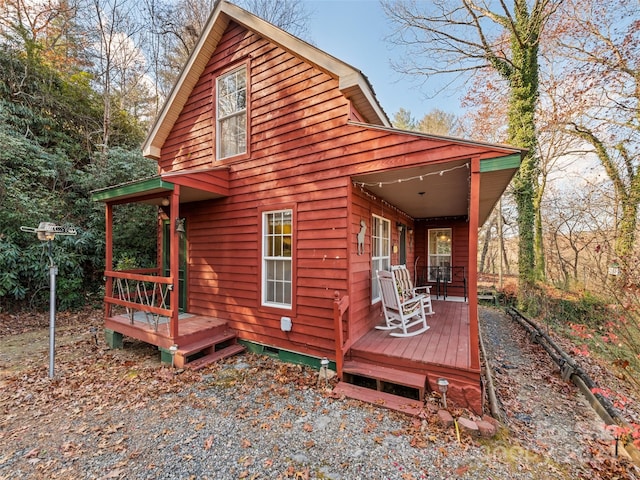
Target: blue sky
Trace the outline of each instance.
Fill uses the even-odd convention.
[[[458,97],[459,92],[441,93],[433,97],[440,83],[436,78],[425,84],[419,84],[417,79],[400,75],[390,66],[390,60],[402,54],[399,50],[392,50],[392,45],[384,39],[391,31],[391,27],[380,5],[378,0],[304,0],[313,12],[309,24],[309,40],[317,47],[360,70],[369,80],[373,87],[379,102],[391,120],[400,107],[409,110],[414,118],[418,120],[435,108],[461,115]]]

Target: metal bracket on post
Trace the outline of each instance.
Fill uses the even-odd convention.
[[[47,222],[41,222],[37,228],[21,226],[21,231],[35,233],[40,241],[48,243],[48,249],[50,280],[50,345],[49,368],[49,378],[54,378],[55,336],[56,293],[56,278],[58,270],[53,258],[52,249],[52,243],[56,235],[77,235],[76,228],[59,226],[53,223]]]

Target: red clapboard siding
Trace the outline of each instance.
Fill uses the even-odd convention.
[[[371,304],[371,220],[373,212],[391,221],[393,245],[398,243],[397,221],[415,229],[413,248],[407,247],[407,262],[413,273],[413,258],[426,258],[424,234],[406,216],[352,185],[349,177],[360,173],[399,168],[459,157],[468,158],[471,147],[453,147],[445,141],[439,141],[347,123],[351,113],[350,103],[339,90],[338,80],[231,21],[162,148],[160,163],[161,172],[208,166],[228,166],[229,196],[217,200],[180,205],[180,215],[188,219],[188,310],[228,320],[242,338],[309,354],[330,356],[333,349],[333,291],[350,296],[349,318],[353,320],[352,336],[363,336],[379,319],[380,304]],[[262,210],[294,207],[294,263],[295,303],[291,310],[261,307],[261,290]],[[249,75],[248,120],[249,150],[245,156],[215,161],[215,77],[231,68],[247,63]],[[461,224],[454,227],[454,258],[464,262],[464,251],[465,225]],[[357,236],[362,219],[367,225],[364,254],[357,255]],[[287,333],[280,331],[281,316],[292,316],[293,330]],[[392,253],[392,263],[398,263],[398,254]]]

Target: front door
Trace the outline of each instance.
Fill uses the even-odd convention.
[[[186,254],[186,249],[187,241],[185,232],[179,234],[179,273],[178,277],[179,299],[179,311],[184,313],[186,305],[186,271],[187,267]],[[171,250],[170,239],[170,223],[168,220],[163,223],[163,276],[170,276],[170,254]]]

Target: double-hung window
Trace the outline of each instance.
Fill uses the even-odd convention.
[[[292,308],[292,243],[293,239],[292,226],[293,210],[277,210],[263,213],[263,266],[262,305],[284,308]]]
[[[391,242],[390,237],[390,221],[377,215],[373,215],[372,222],[372,291],[372,304],[380,299],[379,287],[377,279],[377,270],[389,270],[390,266],[390,246]]]
[[[452,232],[451,228],[441,228],[437,229],[430,229],[428,232],[428,245],[429,273],[428,278],[430,282],[434,282],[438,280],[447,282],[451,282],[452,248]]]
[[[217,158],[222,159],[247,152],[247,99],[246,70],[244,66],[220,76],[217,80],[217,110],[216,134],[217,144]]]

